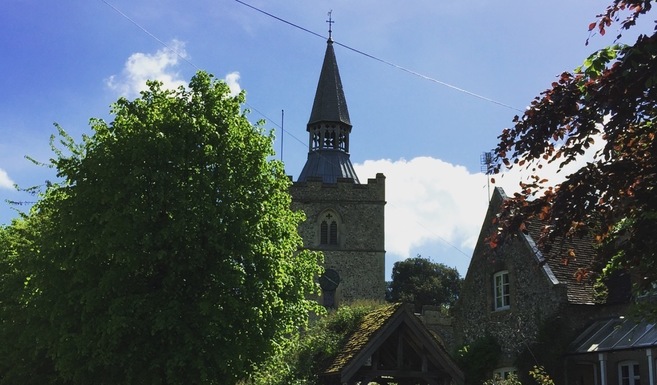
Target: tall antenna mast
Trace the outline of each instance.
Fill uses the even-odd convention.
[[[284,109],[282,109],[281,112],[281,148],[280,152],[281,156],[281,161],[283,161],[283,142],[285,133],[284,130]]]
[[[488,202],[490,202],[490,176],[491,168],[493,160],[492,152],[483,152],[480,157],[480,170],[486,174],[487,178],[488,198]]]

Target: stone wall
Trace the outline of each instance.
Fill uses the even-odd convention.
[[[445,314],[441,308],[437,306],[426,305],[422,307],[422,312],[416,315],[424,324],[438,339],[446,350],[451,354],[454,352],[457,347],[455,341],[455,336],[454,321],[453,317]]]
[[[540,327],[545,320],[560,312],[560,308],[565,302],[565,288],[561,285],[554,285],[545,277],[541,267],[527,260],[527,250],[518,243],[504,247],[495,254],[480,255],[476,264],[471,264],[461,292],[461,300],[456,306],[461,345],[489,335],[494,336],[501,345],[504,358],[510,361],[529,343],[535,341]],[[509,272],[510,295],[510,308],[503,310],[494,310],[493,274],[504,269]],[[512,366],[511,362],[507,362],[508,366]]]
[[[517,367],[530,364],[534,366],[536,359],[552,362],[556,383],[564,383],[564,370],[562,358],[572,340],[596,319],[624,314],[626,303],[602,304],[577,300],[569,301],[568,289],[573,290],[575,282],[574,275],[565,277],[561,270],[561,280],[557,279],[553,270],[561,267],[551,260],[548,264],[536,250],[536,246],[530,238],[521,234],[508,240],[493,250],[486,240],[494,229],[493,219],[505,198],[503,191],[496,189],[484,221],[458,301],[454,308],[454,334],[457,348],[488,336],[494,337],[501,347],[502,352],[498,362],[491,364],[497,367]],[[507,271],[509,276],[510,302],[508,309],[496,310],[494,304],[494,275],[501,271]],[[577,270],[571,263],[572,275]],[[523,354],[528,348],[532,350],[527,354]]]
[[[500,343],[502,350],[502,361],[499,366],[512,366],[516,355],[527,345],[535,341],[539,330],[544,321],[560,312],[567,302],[565,286],[557,283],[550,275],[549,267],[537,260],[529,244],[519,237],[493,250],[488,245],[485,239],[490,235],[492,219],[503,199],[503,195],[495,194],[486,217],[461,291],[459,300],[455,307],[456,339],[458,345],[469,344],[478,339],[487,336],[493,336]],[[510,307],[504,310],[495,310],[493,274],[504,270],[508,271],[510,288]]]
[[[325,267],[336,270],[340,275],[341,281],[335,296],[338,302],[348,302],[357,299],[368,299],[383,300],[385,296],[385,240],[384,235],[385,177],[378,173],[375,179],[369,179],[367,184],[356,184],[350,179],[339,180],[335,183],[324,183],[312,180],[294,183],[290,190],[293,200],[293,209],[305,211],[306,219],[299,227],[299,232],[303,239],[305,248],[322,251],[325,256]],[[339,218],[338,245],[320,245],[320,225],[321,216],[328,212],[335,214]]]

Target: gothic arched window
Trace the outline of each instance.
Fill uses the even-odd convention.
[[[335,214],[331,212],[327,212],[321,216],[320,231],[320,245],[338,245],[338,223],[337,218]]]

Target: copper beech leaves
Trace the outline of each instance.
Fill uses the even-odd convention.
[[[651,36],[641,35],[631,44],[617,44],[601,49],[590,56],[573,72],[563,72],[547,90],[533,100],[524,114],[513,119],[514,126],[503,130],[494,153],[496,162],[492,168],[495,174],[507,167],[521,167],[535,174],[521,186],[521,191],[505,202],[495,224],[500,230],[488,240],[492,247],[500,245],[505,238],[525,229],[527,221],[538,220],[546,224],[538,244],[546,244],[558,237],[590,236],[599,242],[601,267],[613,259],[615,267],[629,270],[637,277],[636,288],[642,290],[657,281],[657,144],[654,139],[657,134],[657,37],[654,32]],[[651,9],[652,1],[615,0],[589,29],[597,28],[601,34],[614,23],[619,22],[622,29],[628,29]],[[560,169],[571,162],[581,167],[558,185],[550,187],[546,178],[537,174],[541,172],[540,160],[551,162],[557,161]],[[604,140],[603,147],[592,160],[582,162],[583,156],[600,137]],[[578,277],[582,279],[590,277],[582,272]]]

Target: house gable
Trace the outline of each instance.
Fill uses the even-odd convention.
[[[487,239],[496,229],[493,220],[507,197],[501,188],[495,188],[464,282],[459,300],[455,307],[456,324],[461,326],[458,331],[457,342],[460,345],[470,344],[476,340],[490,336],[497,340],[502,349],[499,366],[514,366],[516,354],[524,349],[528,342],[534,341],[539,331],[541,321],[559,313],[569,302],[569,283],[575,280],[567,280],[568,269],[555,269],[555,262],[558,258],[559,249],[553,248],[548,255],[540,249],[534,239],[532,231],[507,238],[506,242],[494,248],[490,246]],[[568,267],[572,272],[573,265]]]

